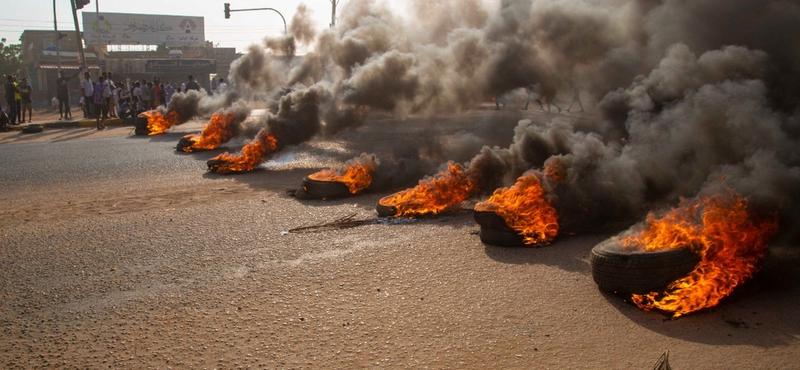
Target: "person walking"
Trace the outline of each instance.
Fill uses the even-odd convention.
[[[27,122],[30,123],[32,122],[32,88],[29,84],[27,78],[22,78],[21,83],[19,86],[19,91],[21,107],[21,123],[25,123],[26,112],[28,113],[27,118],[28,118]]]
[[[73,118],[72,117],[69,101],[69,91],[68,87],[69,83],[69,80],[77,76],[80,72],[80,69],[73,75],[69,77],[65,77],[65,73],[63,70],[59,72],[59,77],[56,81],[57,88],[56,86],[58,104],[60,116],[59,120],[60,119],[65,119],[69,120]]]
[[[16,120],[17,116],[16,100],[16,96],[18,89],[14,81],[14,76],[10,75],[7,75],[7,81],[4,86],[7,105],[7,112],[9,124],[13,125],[18,124]]]
[[[530,102],[534,101],[539,104],[541,110],[545,109],[540,99],[541,95],[541,84],[537,83],[532,85],[527,88],[528,92],[526,99],[526,104],[523,110],[527,110]]]
[[[566,112],[570,112],[573,105],[577,102],[580,108],[580,112],[584,112],[584,108],[580,99],[580,86],[574,74],[570,80],[570,84],[573,91],[573,97],[570,106],[566,110]]]
[[[94,84],[93,97],[93,103],[95,111],[95,115],[97,126],[97,130],[102,130],[106,128],[103,124],[106,114],[101,114],[107,109],[105,104],[106,100],[106,91],[108,90],[108,86],[104,81],[104,77],[100,76],[98,79],[98,83]]]
[[[557,93],[557,89],[555,85],[551,83],[543,84],[542,91],[542,95],[545,100],[546,98],[547,107],[547,111],[550,112],[550,108],[551,104],[557,108],[559,113],[561,112],[562,108],[556,104],[554,100]]]
[[[82,95],[84,98],[84,117],[89,119],[94,118],[94,114],[99,112],[94,112],[94,103],[93,105],[94,97],[94,84],[90,76],[90,72],[84,72],[84,79],[81,86],[82,91]]]

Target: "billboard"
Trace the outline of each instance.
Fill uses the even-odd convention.
[[[145,67],[145,72],[152,73],[216,73],[216,60],[202,59],[167,59],[165,60],[147,60]]]
[[[199,17],[117,13],[108,13],[82,12],[84,38],[88,45],[150,45],[183,46],[203,46],[205,41],[204,32],[204,17]]]

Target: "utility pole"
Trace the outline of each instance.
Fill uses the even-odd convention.
[[[71,4],[76,33],[77,45],[78,43],[79,56],[81,61],[81,65],[84,71],[88,71],[84,52],[78,19],[77,15],[76,0],[70,0]]]
[[[59,34],[57,25],[56,4],[56,0],[53,0],[54,25],[55,35],[55,42],[57,57],[57,62],[58,74],[60,77],[61,67],[60,49],[59,46],[60,34]]]
[[[335,27],[336,19],[336,8],[339,3],[342,0],[330,0],[330,1],[332,5],[332,17],[330,25],[331,28]]]

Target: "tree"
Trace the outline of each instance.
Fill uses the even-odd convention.
[[[23,70],[23,64],[21,58],[22,44],[8,45],[5,37],[0,40],[0,75],[6,75],[11,74],[20,75]]]

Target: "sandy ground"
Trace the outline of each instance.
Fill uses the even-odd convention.
[[[592,280],[587,257],[591,248],[614,232],[561,237],[548,247],[511,249],[483,245],[469,209],[404,225],[370,224],[354,228],[311,233],[282,233],[292,228],[320,223],[354,213],[358,219],[375,220],[374,204],[384,193],[372,193],[335,201],[299,201],[285,195],[285,190],[297,186],[302,177],[325,165],[319,160],[310,164],[283,164],[240,177],[203,176],[203,171],[154,175],[150,178],[97,184],[95,193],[56,185],[45,189],[26,189],[3,193],[0,213],[1,257],[0,368],[223,369],[342,369],[365,368],[498,369],[649,369],[665,350],[670,350],[672,369],[791,369],[800,362],[800,298],[797,248],[776,244],[762,274],[719,306],[675,321],[634,307],[618,297],[600,292]],[[0,134],[2,146],[32,140],[73,140],[129,134],[130,128],[113,128],[99,132],[89,129],[50,130],[38,135]],[[317,142],[310,145],[336,147],[336,142]]]

